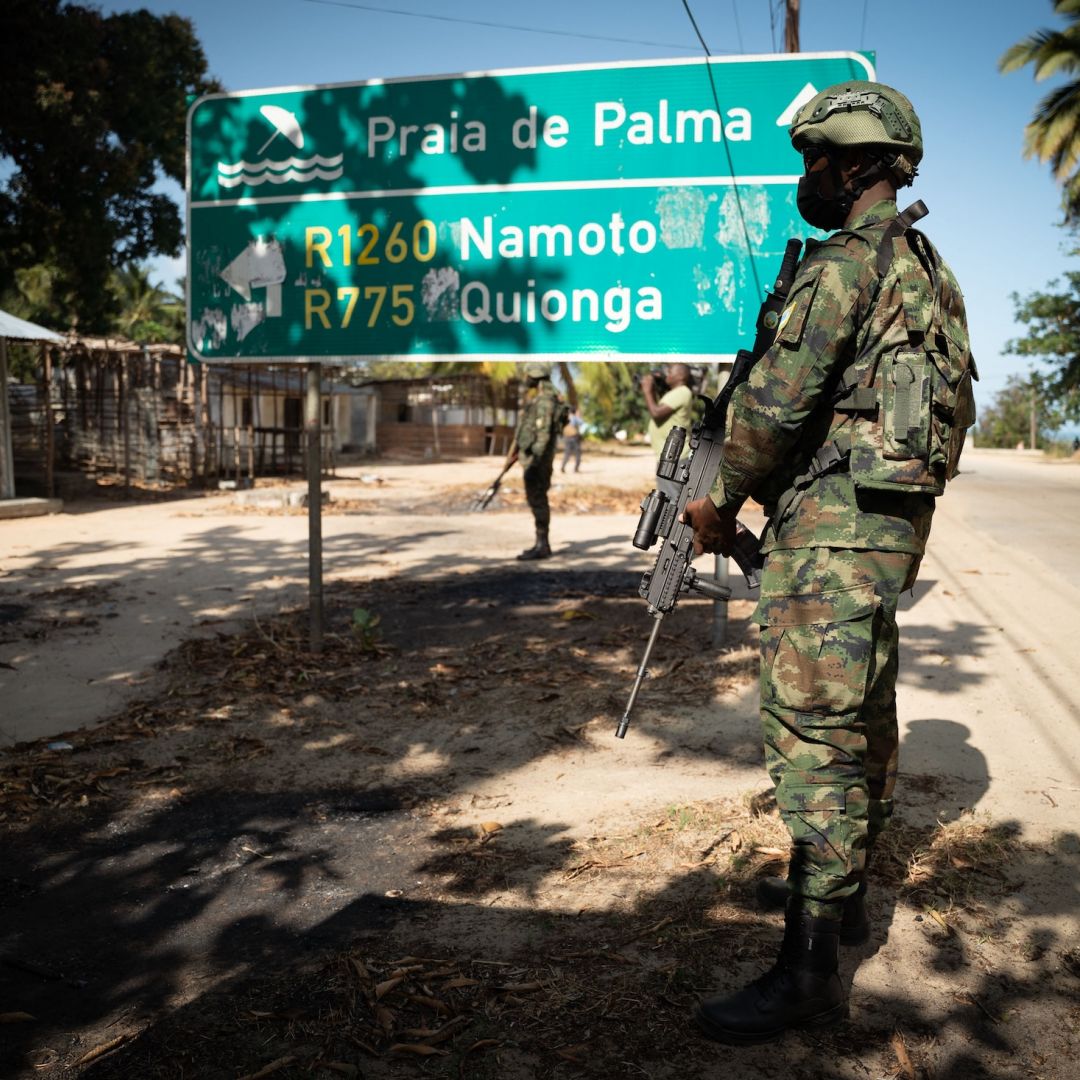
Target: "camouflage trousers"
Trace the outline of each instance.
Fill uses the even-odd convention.
[[[554,454],[553,450],[537,458],[528,458],[524,465],[524,483],[527,502],[533,514],[537,531],[547,531],[550,524],[550,509],[548,499],[548,492],[552,479]]]
[[[855,891],[864,870],[868,849],[890,819],[897,770],[898,742],[895,689],[898,666],[898,630],[895,618],[899,595],[914,583],[922,556],[907,553],[819,548],[771,551],[762,573],[761,598],[754,618],[761,628],[761,711],[767,768],[775,785],[777,806],[793,840],[790,886],[810,915],[833,916],[838,903]]]

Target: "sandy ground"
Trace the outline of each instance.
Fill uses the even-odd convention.
[[[307,516],[301,509],[284,515],[265,503],[238,509],[235,494],[225,494],[138,506],[79,503],[60,516],[1,522],[0,604],[26,608],[20,619],[0,625],[0,738],[9,744],[65,732],[108,716],[147,687],[162,656],[186,637],[237,625],[236,620],[306,602],[307,586]],[[942,500],[918,586],[901,606],[905,654],[900,710],[908,726],[927,722],[959,724],[947,746],[909,736],[919,769],[947,754],[958,776],[976,773],[980,808],[1051,831],[1061,824],[1055,793],[1080,792],[1080,764],[1073,753],[1079,716],[1080,586],[1017,547],[1008,548],[968,523],[977,507],[967,508],[958,483],[956,499]],[[347,469],[325,485],[333,506],[346,505],[362,512],[346,515],[328,511],[323,520],[325,577],[349,581],[390,576],[426,578],[484,568],[531,543],[528,513],[464,513],[470,491],[482,491],[498,470],[489,458],[431,465],[383,463]],[[573,504],[575,493],[600,487],[624,500],[627,513],[557,513],[553,533],[558,558],[546,568],[642,570],[650,559],[627,544],[651,465],[647,452],[630,450],[619,456],[586,456],[583,474],[556,475],[552,497]],[[512,473],[502,491],[521,504],[520,482]],[[986,735],[972,746],[973,730]]]
[[[144,506],[84,504],[59,517],[0,523],[0,726],[21,811],[7,815],[18,872],[0,871],[0,896],[13,911],[0,954],[12,959],[0,1006],[40,1018],[14,1025],[13,1064],[41,1051],[55,1075],[237,1076],[274,1063],[282,1076],[307,1074],[318,1032],[275,1029],[282,985],[336,987],[340,969],[312,967],[312,950],[352,949],[352,1002],[368,993],[364,979],[418,983],[407,1002],[387,997],[397,1018],[448,979],[470,978],[484,1002],[454,1002],[454,1023],[471,1024],[477,1039],[449,1055],[367,1049],[347,1075],[605,1076],[1074,1077],[1078,1066],[1080,882],[1077,642],[1080,585],[972,523],[986,508],[959,495],[942,500],[920,582],[903,604],[901,828],[873,908],[875,943],[844,969],[853,982],[852,1021],[832,1037],[792,1036],[782,1051],[719,1052],[685,1033],[685,1009],[706,986],[732,986],[761,968],[779,929],[751,909],[752,878],[782,855],[783,835],[768,805],[755,718],[751,605],[743,589],[731,607],[730,646],[719,654],[701,645],[709,605],[682,604],[664,635],[629,738],[611,737],[648,625],[633,582],[650,560],[628,544],[651,465],[647,452],[586,456],[582,474],[556,478],[555,559],[526,568],[512,561],[531,533],[512,478],[493,513],[458,512],[498,471],[489,459],[437,465],[367,464],[326,485],[338,510],[324,516],[329,632],[339,633],[356,605],[381,613],[386,655],[332,650],[325,666],[301,660],[304,622],[277,614],[305,599],[307,518],[218,495]],[[220,993],[245,1004],[243,1035],[207,1035],[208,1016],[225,1015]],[[621,978],[593,1021],[591,996],[610,981],[613,955]],[[123,1040],[94,1065],[75,1063],[117,1032]],[[77,749],[51,752],[26,741],[61,735]],[[627,1068],[603,1021],[634,1043]],[[262,979],[271,960],[293,966],[268,990]],[[194,1031],[213,1048],[214,1069],[190,1047]],[[489,962],[514,975],[491,986]],[[631,1001],[636,985],[649,988],[641,1013]],[[562,1043],[542,1026],[558,1016]],[[406,954],[436,961],[393,966]]]
[[[9,620],[0,622],[0,745],[43,737],[94,722],[145,691],[157,662],[176,644],[193,633],[216,631],[240,619],[305,602],[308,584],[308,528],[306,511],[275,512],[272,503],[257,504],[251,496],[303,495],[306,486],[296,483],[242,494],[251,504],[240,507],[235,492],[138,505],[90,501],[69,504],[62,515],[0,522],[0,601]],[[508,557],[532,543],[528,514],[466,514],[469,499],[496,479],[499,463],[487,457],[460,462],[428,465],[380,463],[345,469],[323,485],[335,506],[344,503],[357,513],[346,516],[328,510],[323,521],[325,577],[345,580],[397,574],[428,576],[474,569]],[[627,542],[632,513],[650,481],[648,452],[588,458],[581,474],[555,475],[555,497],[600,484],[625,494],[626,515],[559,515],[553,534],[563,568],[643,567],[648,563]],[[508,478],[501,490],[524,508],[519,474]]]

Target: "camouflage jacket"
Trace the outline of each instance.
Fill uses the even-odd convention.
[[[515,442],[522,459],[539,459],[548,454],[554,455],[557,441],[557,429],[561,404],[557,393],[549,380],[543,379],[536,387],[528,391],[516,431]]]
[[[879,278],[876,260],[886,225],[897,216],[894,201],[878,202],[846,228],[810,248],[801,263],[779,323],[774,344],[732,396],[723,463],[712,496],[717,505],[740,505],[750,494],[762,503],[770,520],[763,539],[765,550],[818,546],[923,553],[934,507],[932,494],[857,489],[850,471],[842,470],[817,477],[788,512],[777,517],[777,508],[797,477],[805,476],[815,452],[833,440],[841,445],[850,434],[853,417],[833,408],[843,374],[855,360],[873,363],[877,354],[895,347],[897,331],[905,326],[903,279],[926,281],[926,272],[903,237],[895,243],[887,274]],[[937,262],[942,310],[922,312],[934,329],[943,327],[967,350],[967,334],[962,297],[954,276],[926,241]]]

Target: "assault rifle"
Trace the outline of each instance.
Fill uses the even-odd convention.
[[[644,574],[638,592],[646,601],[654,623],[616,737],[625,737],[642,682],[649,676],[647,666],[664,617],[673,610],[682,592],[695,591],[719,601],[728,601],[732,590],[699,575],[693,565],[693,528],[681,520],[686,504],[711,492],[722,462],[728,407],[733,391],[750,376],[751,369],[772,344],[797,269],[802,242],[792,238],[787,244],[779,274],[759,312],[753,349],[739,350],[727,382],[714,400],[705,399],[705,415],[690,431],[690,456],[681,460],[687,432],[677,425],[669,432],[658,462],[656,488],[641,502],[641,514],[633,540],[634,547],[647,551],[658,538],[663,541],[653,568]],[[737,523],[733,556],[751,589],[759,587],[762,560],[757,539],[744,525]]]
[[[499,489],[503,478],[518,459],[516,453],[512,459],[506,463],[492,484],[472,500],[469,509],[474,512],[480,512],[486,509],[493,500]]]

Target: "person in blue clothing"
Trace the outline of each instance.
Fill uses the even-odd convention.
[[[564,453],[560,471],[565,473],[569,462],[573,457],[575,473],[580,471],[582,451],[581,450],[584,422],[579,409],[575,407],[569,416],[562,430],[564,445]]]

